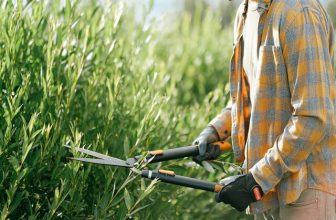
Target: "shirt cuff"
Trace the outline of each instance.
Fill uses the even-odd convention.
[[[265,194],[273,190],[278,183],[279,183],[283,176],[286,171],[285,172],[284,166],[285,168],[284,163],[276,147],[272,147],[274,148],[269,149],[266,155],[249,170],[252,174],[255,180],[260,186]]]

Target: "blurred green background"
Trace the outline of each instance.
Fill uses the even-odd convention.
[[[64,145],[87,148],[124,159],[151,150],[189,145],[196,136],[225,105],[229,99],[228,77],[229,61],[232,51],[232,23],[238,1],[231,2],[225,1],[162,0],[152,1],[26,1],[2,1],[0,9],[0,105],[0,205],[1,219],[224,219],[248,219],[246,215],[237,212],[222,204],[216,204],[212,193],[148,181],[125,169],[119,168],[70,162],[66,158],[73,155],[80,156],[75,151],[67,149]],[[148,166],[152,169],[162,168],[174,170],[178,174],[216,182],[225,176],[235,173],[231,153],[225,153],[221,158],[223,165],[214,173],[209,173],[187,159]],[[335,2],[331,2],[327,8],[335,19]]]

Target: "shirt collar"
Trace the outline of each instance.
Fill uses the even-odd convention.
[[[272,0],[248,0],[248,2],[249,6],[248,6],[250,10],[254,10],[261,9],[268,10],[272,2]]]

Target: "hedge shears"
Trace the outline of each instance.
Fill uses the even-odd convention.
[[[137,170],[136,167],[140,160],[148,164],[171,160],[184,158],[187,157],[191,157],[199,155],[198,146],[185,146],[187,147],[182,147],[164,150],[157,150],[148,152],[147,156],[144,157],[140,155],[124,160],[110,156],[86,149],[82,148],[72,148],[75,150],[84,154],[94,157],[95,158],[70,157],[69,159],[90,163],[108,165],[112,166],[123,167],[131,169],[135,172],[140,174],[142,177],[150,179],[157,179],[164,182],[187,187],[197,189],[214,192],[218,192],[224,187],[220,184],[206,181],[188,177],[184,176],[177,175],[172,171],[160,169],[158,170]],[[231,149],[231,145],[228,142],[221,141],[211,144],[212,147],[219,147],[221,151],[228,151]],[[71,148],[69,145],[65,147]]]
[[[173,171],[160,169],[158,170],[146,170],[148,169],[140,170],[136,169],[136,167],[140,161],[150,164],[159,162],[196,156],[199,155],[199,151],[198,146],[185,146],[187,147],[182,147],[165,150],[157,150],[148,152],[147,156],[137,156],[123,160],[83,148],[72,148],[77,151],[96,158],[70,157],[69,159],[90,163],[107,165],[128,168],[144,177],[152,180],[157,179],[163,182],[187,187],[197,189],[199,189],[211,192],[220,192],[224,185],[220,184],[197,179],[184,176],[176,175]],[[217,147],[223,152],[231,150],[231,146],[230,143],[224,141],[221,141],[213,143],[208,147]],[[229,184],[229,182],[226,182],[225,185]],[[71,148],[70,145],[66,147]]]

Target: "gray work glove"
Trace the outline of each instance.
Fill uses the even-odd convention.
[[[208,145],[214,142],[219,141],[219,136],[217,132],[212,126],[207,126],[194,141],[193,144],[194,146],[198,146],[199,150],[199,155],[192,158],[194,159],[192,160],[199,164],[204,166],[204,165],[203,161],[216,159],[220,154],[220,149],[215,147],[211,147]]]

